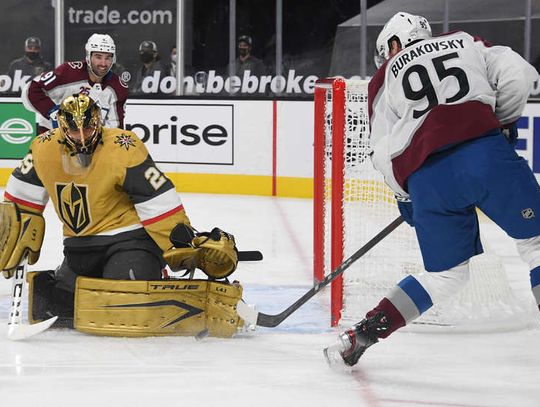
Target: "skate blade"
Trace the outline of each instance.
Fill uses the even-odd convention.
[[[326,361],[329,367],[333,370],[337,372],[351,372],[351,366],[346,365],[341,355],[342,345],[340,344],[336,344],[323,349],[323,353]]]

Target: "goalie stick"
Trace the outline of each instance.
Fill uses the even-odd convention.
[[[28,263],[26,254],[22,261],[16,268],[14,272],[12,286],[12,300],[10,313],[8,323],[8,327],[7,338],[13,340],[20,340],[25,339],[40,333],[47,329],[59,318],[56,316],[44,321],[30,325],[22,324],[22,297],[26,281],[27,267]]]
[[[238,261],[259,261],[263,260],[263,256],[261,252],[259,251],[238,251]]]
[[[339,276],[357,260],[364,255],[399,226],[405,220],[400,216],[393,221],[368,242],[347,259],[340,264],[332,273],[328,274],[325,278],[315,285],[294,303],[282,312],[276,315],[272,315],[258,312],[242,301],[237,304],[237,311],[240,317],[249,324],[265,327],[276,327],[316,294],[323,288]]]

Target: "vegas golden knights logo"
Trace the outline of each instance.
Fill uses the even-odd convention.
[[[73,183],[67,184],[56,183],[56,188],[58,203],[58,208],[63,221],[76,235],[87,227],[91,222],[87,195],[87,185],[77,185]]]

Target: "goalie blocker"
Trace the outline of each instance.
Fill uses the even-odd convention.
[[[44,219],[41,215],[25,212],[21,212],[13,202],[0,202],[0,270],[2,270],[6,278],[10,278],[13,274],[13,270],[21,263],[25,255],[28,255],[28,264],[34,264],[38,261],[45,231],[45,223]]]

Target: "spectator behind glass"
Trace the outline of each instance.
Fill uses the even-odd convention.
[[[243,35],[238,38],[237,45],[237,50],[238,56],[235,61],[235,75],[242,79],[245,71],[250,71],[250,75],[255,76],[259,76],[264,75],[266,71],[265,66],[262,61],[253,55],[252,54],[253,43],[251,37],[247,35]]]
[[[159,86],[163,78],[170,75],[170,66],[162,62],[158,52],[156,42],[146,40],[141,42],[139,49],[139,57],[142,64],[137,70],[132,90],[132,94],[157,94],[167,93],[162,91]],[[145,87],[146,91],[143,91],[143,80],[148,77],[154,77]]]
[[[41,40],[37,37],[28,37],[25,41],[25,55],[11,62],[8,70],[8,74],[13,80],[16,71],[21,71],[21,76],[29,76],[32,78],[44,72],[52,69],[52,64],[43,60],[41,53]]]

